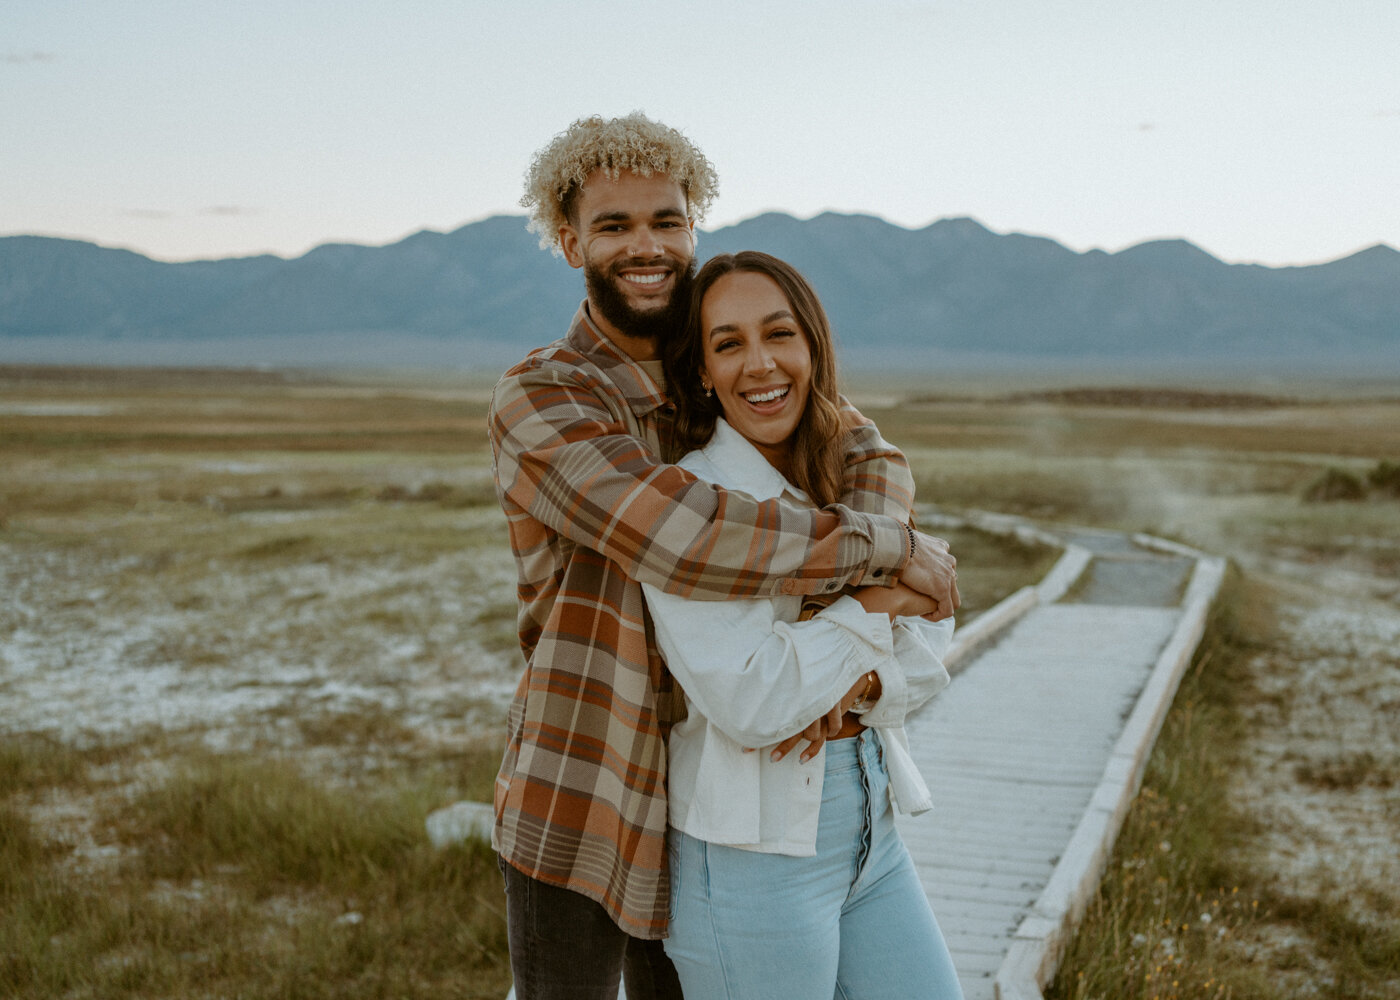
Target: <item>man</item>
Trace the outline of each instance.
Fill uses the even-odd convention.
[[[679,984],[660,946],[667,922],[665,736],[680,701],[652,642],[640,582],[682,595],[718,600],[772,593],[831,594],[849,582],[903,582],[937,599],[945,617],[958,607],[954,565],[945,543],[905,527],[913,480],[904,461],[853,408],[849,410],[848,475],[843,504],[816,512],[777,499],[764,502],[716,488],[661,460],[671,420],[659,357],[660,344],[682,324],[695,262],[695,226],[715,194],[716,178],[708,159],[678,132],[635,113],[622,119],[580,119],[535,156],[523,200],[543,241],[584,272],[587,294],[565,338],[531,354],[502,377],[494,392],[489,422],[498,494],[506,514],[519,574],[520,638],[527,665],[510,710],[506,753],[496,782],[494,843],[505,875],[512,966],[518,1000],[559,997],[615,997],[623,970],[630,998],[680,997]]]

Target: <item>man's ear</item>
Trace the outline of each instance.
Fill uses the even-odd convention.
[[[566,222],[560,225],[558,231],[559,243],[564,256],[570,266],[577,269],[584,267],[584,259],[580,247],[580,243],[578,235],[572,224]]]

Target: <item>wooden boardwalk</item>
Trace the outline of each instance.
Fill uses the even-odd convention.
[[[1200,627],[1224,566],[1181,549],[1160,551],[1111,534],[1065,537],[1066,556],[1042,585],[1015,596],[967,629],[951,657],[955,681],[908,724],[911,747],[935,798],[934,812],[916,818],[900,817],[899,825],[954,957],[967,1000],[1037,999],[1098,878],[1178,680],[1199,639]]]

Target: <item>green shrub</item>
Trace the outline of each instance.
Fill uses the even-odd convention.
[[[1367,480],[1372,489],[1387,497],[1394,498],[1400,498],[1400,464],[1382,460],[1367,474]]]
[[[1357,501],[1365,498],[1366,492],[1365,486],[1360,478],[1349,472],[1334,467],[1328,469],[1324,474],[1307,487],[1303,498],[1309,502]]]

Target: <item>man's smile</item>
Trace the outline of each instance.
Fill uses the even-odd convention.
[[[655,285],[665,280],[671,273],[669,269],[664,271],[651,273],[642,273],[627,271],[622,272],[621,276],[626,280],[634,284]]]
[[[649,295],[662,290],[677,269],[668,262],[659,263],[652,262],[644,265],[633,264],[614,267],[613,273],[617,281],[643,295]]]

